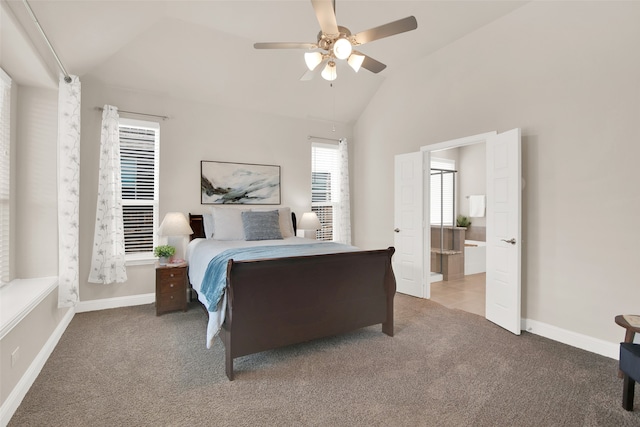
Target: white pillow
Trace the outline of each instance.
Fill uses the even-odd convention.
[[[291,211],[289,207],[284,207],[280,208],[271,209],[267,208],[262,208],[252,209],[252,211],[267,211],[278,210],[279,214],[280,231],[281,231],[282,238],[294,237],[293,226],[291,216]]]
[[[213,237],[214,231],[214,227],[213,214],[211,213],[207,213],[203,214],[203,224],[205,236],[208,239]]]
[[[217,240],[245,240],[244,230],[241,213],[248,209],[239,209],[227,207],[226,208],[214,206],[216,207],[212,207],[212,213],[214,225],[214,229],[213,238]]]

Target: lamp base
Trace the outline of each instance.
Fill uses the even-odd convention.
[[[176,251],[174,255],[173,259],[179,259],[184,260],[186,255],[185,254],[185,246],[184,242],[186,238],[185,236],[167,236],[167,244],[171,246],[175,247]]]
[[[297,236],[300,237],[316,240],[317,239],[316,234],[316,230],[297,230]]]

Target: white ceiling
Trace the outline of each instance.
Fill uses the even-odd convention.
[[[79,76],[92,75],[109,85],[163,94],[174,97],[261,111],[293,117],[336,121],[348,123],[357,119],[385,77],[428,55],[523,5],[525,1],[389,1],[337,0],[336,5],[338,24],[347,27],[354,33],[412,15],[417,19],[418,29],[360,46],[360,51],[386,64],[387,68],[377,75],[363,69],[357,74],[344,64],[338,64],[338,76],[332,87],[318,75],[314,80],[305,82],[299,80],[306,70],[302,50],[254,50],[253,42],[315,42],[319,26],[309,0],[274,1],[266,0],[244,1],[142,1],[92,0],[75,1],[29,0],[30,5],[68,72]],[[57,75],[57,66],[21,0],[2,0],[10,7],[2,9],[2,44],[0,63],[19,84],[32,85],[42,76],[33,76],[33,69],[45,63],[46,74]],[[26,47],[31,42],[41,57],[29,59]],[[9,14],[17,25],[6,24]],[[17,39],[21,33],[25,40],[19,43]]]

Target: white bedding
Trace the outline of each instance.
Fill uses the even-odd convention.
[[[228,249],[262,246],[291,245],[317,243],[316,240],[297,237],[288,237],[283,239],[275,240],[248,241],[242,240],[223,241],[219,240],[198,238],[191,241],[187,248],[186,257],[189,267],[189,279],[192,286],[198,294],[198,299],[207,309],[209,313],[209,317],[206,342],[207,348],[211,348],[216,335],[217,335],[224,320],[226,305],[226,292],[218,305],[217,311],[213,311],[200,291],[206,270],[212,258]]]
[[[199,291],[202,281],[204,275],[209,262],[213,257],[228,249],[261,246],[289,245],[317,243],[317,240],[309,239],[298,237],[290,237],[276,240],[265,240],[253,241],[239,240],[223,241],[219,240],[198,238],[191,241],[188,246],[186,255],[189,266],[189,278],[192,285],[196,291]]]

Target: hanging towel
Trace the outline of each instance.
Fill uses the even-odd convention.
[[[469,217],[485,217],[485,195],[470,195],[469,198]]]

